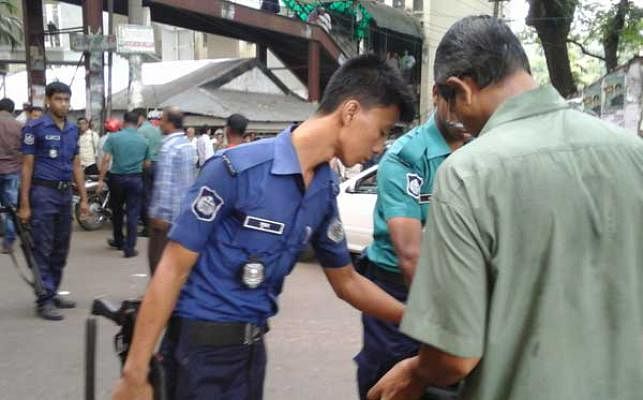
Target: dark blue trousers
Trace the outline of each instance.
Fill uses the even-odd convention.
[[[129,254],[135,249],[137,238],[137,228],[142,206],[143,198],[143,179],[141,174],[127,174],[123,175],[115,174],[110,174],[110,179],[109,183],[111,194],[111,202],[113,217],[113,237],[116,243],[122,247],[125,254]],[[123,220],[126,212],[127,216],[127,233],[125,238],[123,234]]]
[[[267,358],[263,339],[251,345],[213,346],[194,345],[187,334],[181,333],[175,342],[167,336],[163,339],[160,351],[163,356],[163,365],[167,380],[167,392],[172,400],[261,400],[263,396],[263,388]]]
[[[419,349],[419,343],[400,332],[398,325],[380,320],[370,316],[362,314],[363,330],[363,347],[354,359],[358,366],[357,375],[359,393],[360,399],[366,399],[367,392],[396,364],[402,360],[416,355]],[[378,268],[372,265],[364,272],[365,276],[389,294],[401,302],[406,303],[409,289],[405,286],[383,281],[375,278],[372,273],[372,268]]]
[[[69,250],[72,226],[72,194],[71,189],[60,191],[56,189],[35,185],[30,190],[30,203],[32,214],[30,222],[33,242],[33,255],[38,266],[46,294],[37,299],[37,304],[40,306],[53,299],[57,292],[62,278],[62,274]]]

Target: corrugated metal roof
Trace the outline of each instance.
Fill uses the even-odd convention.
[[[408,15],[401,11],[381,3],[370,0],[361,1],[361,3],[372,16],[376,24],[381,28],[423,39],[423,33],[418,20],[412,16]]]
[[[225,119],[232,113],[242,113],[251,121],[289,123],[295,121],[301,121],[309,117],[315,110],[314,105],[295,96],[286,94],[282,95],[218,89],[220,81],[223,85],[227,81],[222,77],[235,75],[234,72],[240,69],[246,72],[257,62],[253,59],[235,59],[209,64],[202,67],[178,79],[163,84],[143,86],[143,106],[147,108],[160,108],[168,106],[178,106],[186,113]],[[123,90],[113,96],[113,110],[126,110],[128,101],[127,91]]]

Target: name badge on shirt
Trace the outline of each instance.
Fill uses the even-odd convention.
[[[47,141],[51,140],[56,141],[60,141],[61,139],[62,138],[58,135],[46,135],[45,138]]]
[[[428,193],[429,194],[420,194],[419,199],[419,203],[422,204],[427,204],[431,203],[432,194]]]
[[[278,235],[282,235],[286,224],[269,220],[251,216],[247,216],[244,222],[243,226],[247,228]]]

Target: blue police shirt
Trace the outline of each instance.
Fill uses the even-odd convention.
[[[200,255],[181,293],[174,314],[186,318],[210,321],[263,323],[278,311],[277,298],[281,291],[284,280],[297,262],[298,255],[310,241],[321,264],[325,268],[343,267],[350,264],[343,228],[340,222],[336,199],[340,187],[327,162],[317,167],[313,181],[304,192],[303,183],[299,161],[291,140],[291,128],[272,139],[267,139],[226,150],[207,161],[194,185],[185,197],[181,212],[174,222],[168,238]],[[265,280],[255,289],[246,288],[241,279],[244,265],[249,261],[257,259],[264,265]]]
[[[62,131],[56,124],[49,114],[45,114],[40,118],[29,122],[22,128],[22,141],[21,150],[24,155],[35,155],[33,178],[56,181],[72,181],[73,160],[79,152],[78,140],[79,136],[78,127],[66,120]]]

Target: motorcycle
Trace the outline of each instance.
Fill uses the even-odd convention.
[[[89,215],[81,217],[80,206],[80,197],[76,188],[74,188],[73,203],[74,216],[83,230],[92,231],[102,228],[105,223],[111,219],[112,213],[109,206],[110,194],[107,185],[102,192],[97,192],[98,182],[98,176],[92,175],[86,176],[85,189],[87,193],[89,210]]]

